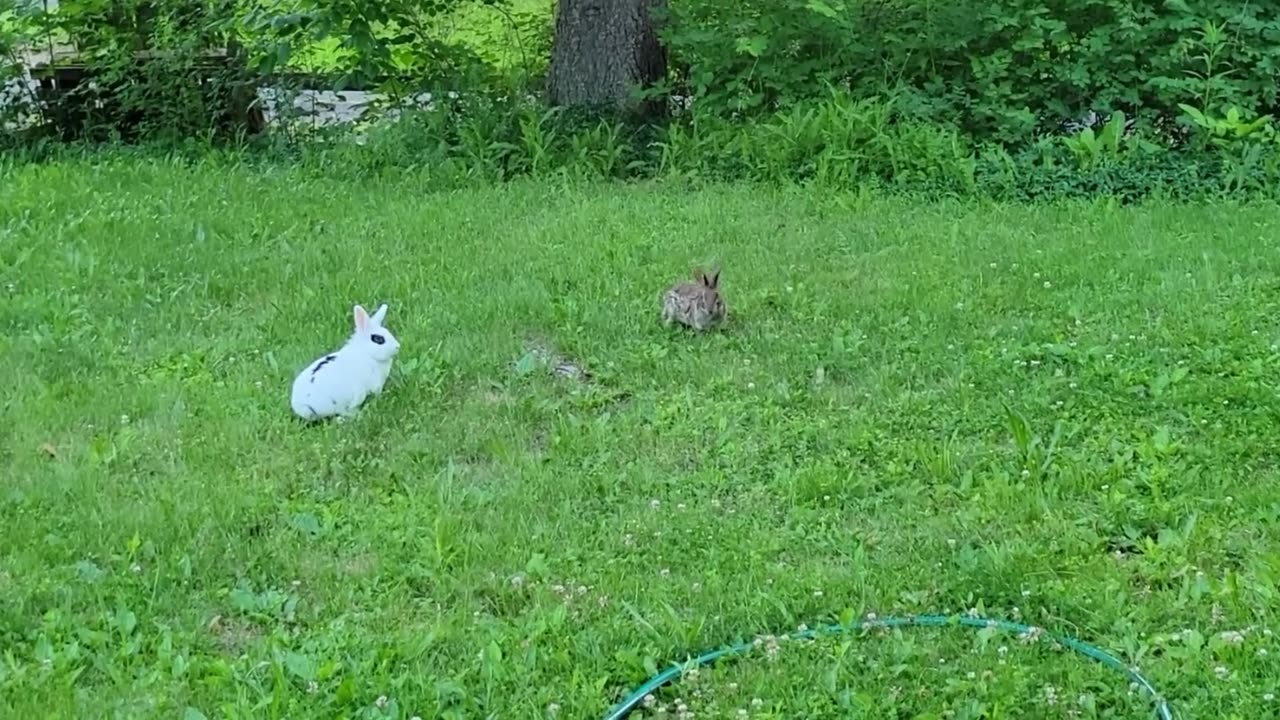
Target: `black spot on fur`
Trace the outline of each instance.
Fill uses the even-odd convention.
[[[314,378],[319,369],[337,358],[336,354],[331,355],[327,356],[317,363],[312,369],[310,382],[314,383]]]

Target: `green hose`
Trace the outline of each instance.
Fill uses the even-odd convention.
[[[1104,650],[1069,637],[1052,635],[1039,628],[1011,622],[966,616],[923,615],[919,616],[895,617],[861,621],[851,626],[835,624],[819,628],[802,630],[786,635],[784,639],[813,639],[819,636],[836,634],[857,630],[911,626],[928,626],[935,627],[957,625],[979,628],[993,628],[1016,633],[1043,633],[1045,637],[1125,675],[1131,683],[1135,683],[1154,701],[1157,720],[1173,720],[1173,715],[1167,703],[1156,691],[1153,685],[1136,670],[1127,666]],[[645,697],[671,682],[683,673],[685,668],[705,666],[725,657],[743,656],[754,647],[748,642],[704,653],[693,659],[691,664],[674,666],[654,676],[634,690],[608,713],[603,720],[622,720],[644,701]]]

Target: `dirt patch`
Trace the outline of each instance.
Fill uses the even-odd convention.
[[[220,648],[229,655],[238,656],[262,636],[262,632],[252,623],[240,618],[225,618],[220,615],[215,615],[208,623],[207,628]]]
[[[338,565],[339,572],[343,575],[350,577],[365,577],[370,575],[376,571],[378,564],[377,557],[369,553],[361,553],[341,560]]]
[[[557,377],[582,382],[589,382],[592,376],[581,363],[575,359],[559,354],[545,338],[530,335],[526,340],[524,354],[514,362],[514,370],[519,375],[526,375],[539,369],[546,371]]]

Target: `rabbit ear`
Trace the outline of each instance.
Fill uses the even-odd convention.
[[[373,324],[380,327],[382,326],[387,312],[388,306],[384,303],[376,310],[371,319]]]
[[[720,269],[716,268],[710,276],[703,274],[703,281],[706,286],[712,289],[717,289],[720,275]]]
[[[355,328],[358,332],[365,332],[369,324],[369,317],[367,312],[361,305],[357,304],[353,309]]]

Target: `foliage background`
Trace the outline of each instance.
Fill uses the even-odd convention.
[[[1154,195],[1195,196],[1272,192],[1280,165],[1273,122],[1280,69],[1280,17],[1255,2],[1229,6],[1203,0],[1133,3],[1120,0],[1009,0],[945,3],[892,0],[676,0],[658,21],[672,60],[668,79],[638,92],[669,97],[672,116],[653,126],[548,109],[539,100],[551,42],[553,4],[545,0],[398,0],[379,4],[351,0],[70,0],[53,9],[25,0],[0,0],[0,48],[12,77],[22,48],[69,42],[81,49],[100,88],[72,92],[6,139],[7,146],[29,152],[40,140],[246,142],[245,109],[258,85],[293,93],[303,88],[372,88],[382,93],[385,115],[402,123],[367,121],[360,125],[361,151],[299,143],[295,130],[252,138],[255,146],[374,171],[391,166],[437,164],[440,184],[542,173],[629,178],[672,174],[691,180],[739,180],[886,186],[927,194],[978,194],[1011,199],[1108,194],[1126,200]],[[202,49],[231,47],[232,59],[211,72],[199,60]],[[158,55],[142,63],[132,59],[143,48]],[[406,112],[410,98],[433,98]]]

